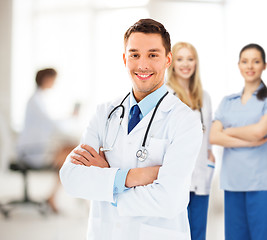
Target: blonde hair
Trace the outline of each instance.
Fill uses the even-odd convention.
[[[168,75],[167,80],[167,85],[173,89],[181,101],[183,102],[187,105],[193,110],[202,108],[203,102],[202,98],[203,94],[202,86],[200,78],[199,69],[199,64],[198,55],[196,50],[194,46],[189,43],[185,42],[177,42],[172,48],[173,60],[170,66],[167,71]],[[177,56],[176,56],[178,51],[183,48],[188,48],[192,53],[195,59],[196,63],[195,71],[191,77],[190,79],[189,88],[191,100],[189,97],[186,92],[184,88],[180,85],[175,76],[174,68],[174,64],[176,60]]]

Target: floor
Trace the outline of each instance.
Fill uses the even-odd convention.
[[[40,214],[35,207],[29,206],[19,206],[12,210],[8,219],[5,219],[0,213],[0,240],[16,240],[20,239],[35,240],[64,240],[77,239],[85,240],[89,207],[89,203],[83,200],[73,199],[66,194],[63,189],[60,189],[57,198],[58,207],[60,212],[59,214],[54,214],[50,212],[45,216]],[[34,200],[41,200],[46,199],[56,179],[55,173],[31,173],[29,176],[29,184],[30,194]],[[22,180],[20,175],[16,173],[8,173],[0,175],[0,201],[5,202],[11,199],[19,199],[22,195],[21,188],[22,190]]]
[[[0,240],[17,240],[21,239],[34,240],[72,240],[74,239],[85,240],[87,228],[87,221],[89,209],[89,202],[83,201],[85,200],[74,199],[68,196],[63,189],[60,189],[57,199],[60,213],[56,215],[51,213],[46,216],[42,216],[35,208],[29,206],[27,207],[18,207],[11,212],[10,216],[7,220],[0,213]],[[207,234],[207,240],[223,240],[223,221],[222,192],[218,190],[218,181],[216,175],[213,183],[211,195],[209,216]],[[11,199],[19,198],[22,194],[22,182],[20,174],[8,172],[9,173],[1,173],[0,178],[0,202],[5,202]],[[45,199],[56,180],[56,176],[51,173],[31,173],[29,177],[29,187],[31,191],[30,194],[34,199]]]

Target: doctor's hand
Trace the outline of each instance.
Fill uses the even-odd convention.
[[[77,148],[72,151],[70,155],[72,163],[78,165],[91,166],[95,166],[103,168],[108,168],[110,167],[107,161],[103,152],[99,150],[99,155],[95,150],[95,149],[88,145],[83,144],[79,146],[82,148],[80,149]]]
[[[125,185],[125,186],[129,188],[137,186],[144,186],[150,184],[152,184],[158,177],[159,168],[162,166],[154,166],[152,167],[136,168],[130,169],[126,178]]]

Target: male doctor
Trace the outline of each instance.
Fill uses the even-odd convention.
[[[202,137],[201,123],[194,115],[191,110],[176,97],[168,93],[164,83],[164,72],[170,65],[172,60],[170,36],[162,24],[151,19],[141,19],[128,29],[124,36],[125,51],[123,55],[123,60],[133,84],[132,90],[128,96],[103,105],[99,106],[96,113],[84,134],[80,145],[70,153],[60,171],[61,180],[66,191],[74,197],[92,200],[89,221],[88,240],[190,240],[190,233],[187,215],[187,208],[191,176],[196,158],[201,145]],[[116,108],[120,103],[123,107]],[[109,123],[107,124],[110,113]]]

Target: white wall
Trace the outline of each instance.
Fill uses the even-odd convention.
[[[92,87],[94,80],[91,76],[92,70],[92,40],[93,38],[91,30],[93,21],[89,1],[85,0],[74,1],[72,0],[65,1],[59,0],[52,1],[14,0],[14,10],[13,55],[13,62],[12,67],[13,73],[12,84],[13,82],[12,93],[12,127],[19,131],[22,127],[25,109],[27,101],[32,94],[35,88],[35,75],[38,70],[47,67],[54,67],[58,72],[58,76],[54,92],[54,99],[55,105],[61,105],[57,109],[59,117],[70,113],[75,102],[91,101],[91,97]]]
[[[224,15],[225,27],[226,31],[224,36],[226,44],[226,55],[224,60],[226,64],[225,70],[226,74],[225,84],[227,85],[227,94],[241,91],[244,84],[243,78],[241,76],[237,65],[238,61],[239,53],[242,47],[250,43],[257,43],[261,45],[267,53],[267,43],[266,24],[267,2],[262,0],[227,0],[225,6],[225,11]],[[266,83],[267,74],[265,70],[263,75],[263,79]]]
[[[95,28],[94,35],[95,39],[94,64],[95,97],[94,102],[95,104],[108,101],[119,96],[123,96],[127,94],[131,88],[131,82],[125,69],[123,61],[124,42],[123,41],[124,33],[130,26],[141,18],[146,18],[150,16],[148,12],[145,8],[139,7],[141,8],[136,8],[109,10],[101,10],[97,11],[95,22]]]
[[[151,17],[156,19],[163,23],[169,32],[171,37],[172,45],[180,41],[184,41],[189,42],[195,46],[199,54],[201,79],[204,88],[209,92],[213,99],[213,105],[216,106],[221,99],[225,91],[224,78],[225,80],[225,71],[222,70],[225,68],[224,55],[225,46],[224,37],[225,32],[223,18],[223,5],[216,0],[215,3],[190,1],[163,1],[155,0],[150,2],[150,11]]]
[[[1,0],[0,3],[0,170],[3,170],[3,168],[6,168],[7,161],[10,154],[9,153],[10,145],[9,126],[11,110],[10,106],[11,104],[11,41],[12,19],[12,1],[8,0]]]
[[[8,0],[1,0],[0,3],[0,60],[0,112],[4,117],[5,120],[9,122],[10,120],[10,108],[11,76],[11,44],[12,10],[12,1]]]
[[[127,28],[136,21],[143,17],[149,17],[148,12],[142,4],[146,4],[147,1],[128,2],[129,6],[122,1],[112,1],[118,5],[123,5],[123,7],[111,7],[109,1],[70,0],[66,1],[60,0],[49,1],[45,0],[24,0],[14,0],[14,40],[13,45],[14,51],[12,100],[13,98],[12,113],[12,126],[19,131],[22,127],[26,103],[35,88],[34,78],[37,70],[46,67],[54,67],[58,70],[59,74],[54,91],[56,96],[55,102],[63,102],[59,108],[65,115],[75,102],[81,102],[84,107],[84,119],[86,125],[96,105],[129,91],[131,84],[125,71],[122,59],[123,49],[123,35]]]

